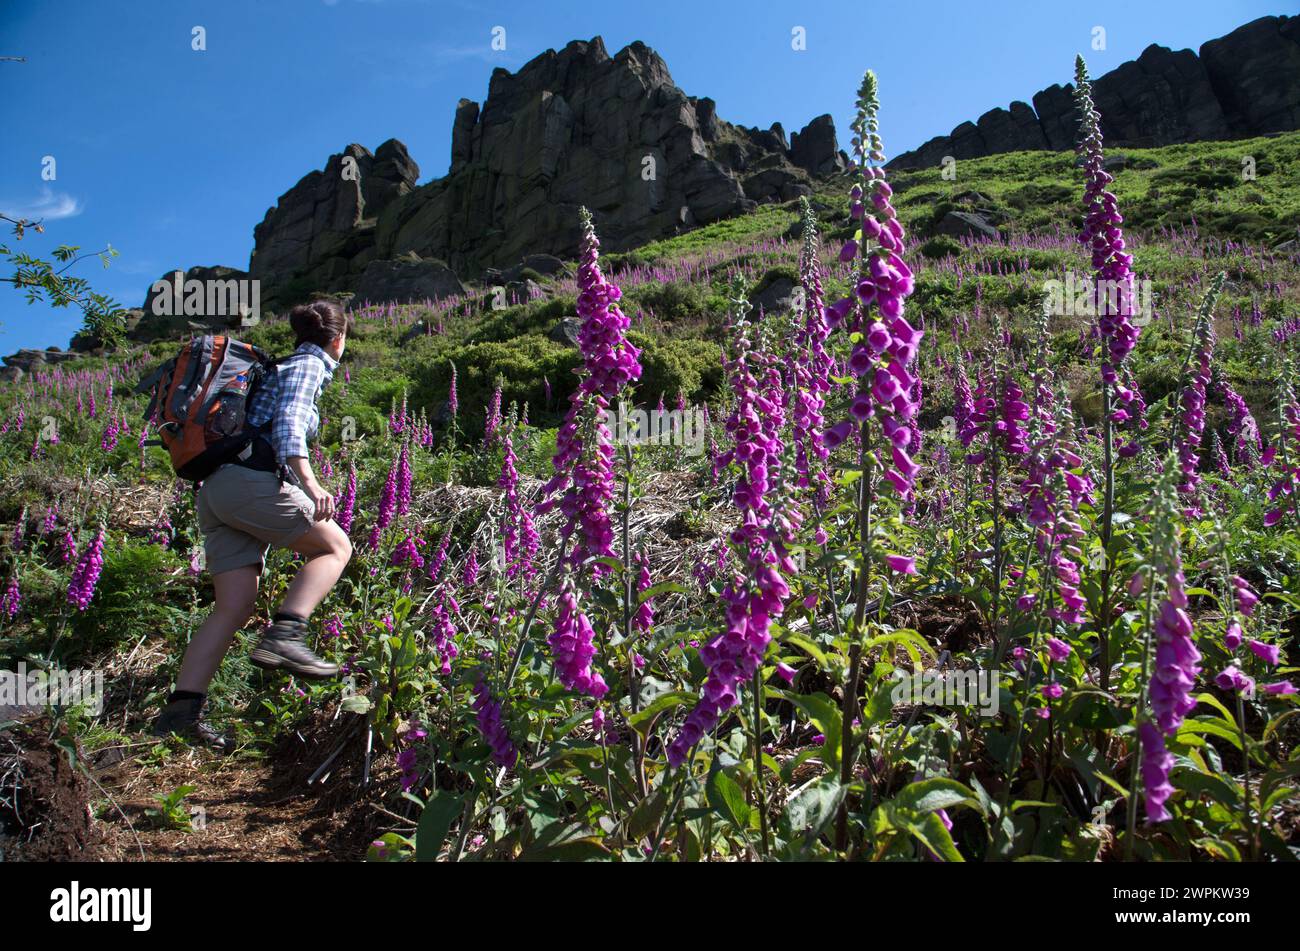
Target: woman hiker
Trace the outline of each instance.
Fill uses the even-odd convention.
[[[214,608],[190,640],[176,684],[152,729],[156,736],[176,735],[223,752],[233,750],[233,739],[222,734],[205,721],[207,688],[235,636],[252,615],[268,547],[292,549],[306,559],[249,659],[257,666],[312,679],[337,676],[338,666],[320,659],[305,643],[308,619],[339,579],[353,552],[347,534],[333,521],[334,497],[318,482],[308,460],[308,441],[316,436],[319,426],[318,401],[344,351],[350,318],[332,301],[295,306],[289,319],[298,341],[294,353],[271,368],[248,404],[247,425],[260,430],[249,460],[222,465],[203,482],[195,503],[215,595]]]

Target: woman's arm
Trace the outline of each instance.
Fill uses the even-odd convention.
[[[309,424],[316,416],[315,402],[324,378],[324,368],[320,360],[305,353],[302,357],[284,362],[277,369],[277,398],[272,427],[272,442],[278,459],[296,475],[303,490],[314,503],[316,520],[332,518],[334,508],[333,496],[320,485],[309,463],[307,441]]]

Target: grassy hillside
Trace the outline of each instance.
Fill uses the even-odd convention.
[[[922,384],[923,500],[889,504],[879,531],[892,550],[914,551],[916,575],[899,568],[877,609],[873,701],[861,713],[898,758],[836,787],[837,700],[849,657],[842,601],[859,545],[850,496],[863,468],[843,447],[832,471],[839,502],[809,512],[797,553],[809,559],[777,632],[781,662],[799,666],[798,691],[768,694],[769,750],[752,752],[779,790],[781,855],[797,859],[835,854],[804,826],[852,795],[879,857],[986,856],[1116,857],[1116,840],[1088,832],[1088,808],[1114,809],[1139,689],[1139,610],[1091,604],[1117,630],[1116,683],[1094,683],[1098,645],[1090,629],[1074,628],[1070,659],[1046,670],[1073,691],[1050,720],[1030,719],[1029,679],[1015,681],[1029,772],[1017,774],[1020,733],[1010,715],[984,722],[890,709],[886,677],[896,664],[947,651],[961,663],[988,661],[1000,619],[1031,649],[1039,632],[1029,612],[998,614],[1003,591],[1038,577],[1033,532],[1007,528],[1025,572],[1003,575],[1001,509],[976,486],[951,431],[958,366],[977,384],[990,343],[1026,382],[1043,282],[1092,272],[1077,239],[1083,179],[1070,154],[1020,153],[959,162],[951,182],[936,169],[889,176],[916,278],[907,317],[927,332],[916,363]],[[473,680],[524,644],[530,603],[492,572],[464,582],[469,552],[488,564],[502,510],[500,437],[483,438],[497,388],[528,496],[550,474],[556,431],[583,359],[562,331],[578,295],[572,265],[528,299],[494,310],[484,288],[455,300],[359,310],[344,362],[322,401],[322,433],[312,464],[335,492],[357,471],[357,556],[323,613],[339,633],[329,649],[362,684],[372,745],[338,684],[300,685],[252,673],[247,630],[213,686],[212,702],[239,730],[238,788],[272,782],[292,808],[276,820],[293,840],[259,841],[257,856],[297,847],[323,857],[357,858],[377,836],[388,843],[370,858],[410,858],[420,807],[443,796],[496,796],[503,790],[474,727]],[[174,479],[162,449],[144,446],[138,378],[180,345],[169,339],[59,365],[0,388],[0,582],[22,595],[0,638],[0,668],[28,661],[106,668],[114,685],[103,717],[74,713],[65,722],[91,756],[134,746],[176,672],[180,654],[210,599],[190,492]],[[1228,275],[1212,321],[1217,338],[1201,465],[1214,518],[1188,515],[1183,531],[1197,622],[1221,623],[1216,557],[1270,596],[1256,631],[1272,645],[1293,642],[1300,596],[1294,532],[1262,530],[1268,477],[1254,458],[1233,451],[1232,468],[1214,469],[1210,437],[1231,443],[1222,384],[1243,395],[1269,444],[1279,433],[1277,381],[1300,333],[1300,133],[1252,140],[1126,151],[1110,156],[1129,249],[1154,306],[1130,363],[1147,404],[1152,452],[1162,452],[1174,429],[1197,309],[1214,274]],[[799,204],[790,202],[601,259],[607,277],[619,286],[643,369],[635,396],[642,405],[708,404],[711,440],[727,445],[721,422],[734,404],[722,363],[734,280],[771,306],[755,336],[767,345],[792,339],[787,291],[798,283]],[[508,788],[518,810],[465,829],[454,854],[644,858],[669,787],[614,808],[620,787],[638,785],[628,746],[597,741],[591,710],[559,688],[541,650],[529,650],[509,713],[515,738],[542,765]],[[644,545],[656,585],[655,624],[634,651],[611,620],[610,664],[648,663],[637,696],[669,722],[703,675],[698,646],[721,629],[726,540],[737,519],[727,476],[705,455],[657,446],[637,451],[628,532]],[[1276,770],[1268,835],[1215,803],[1240,761],[1235,721],[1202,718],[1177,736],[1184,812],[1178,833],[1145,835],[1141,858],[1285,855],[1295,849],[1296,817],[1288,802],[1297,745],[1294,718],[1281,726],[1282,696],[1251,708],[1251,730],[1274,724],[1250,754]],[[710,788],[690,786],[676,857],[753,855],[759,808],[746,805],[748,739],[739,726],[712,741]],[[1050,322],[1050,362],[1077,418],[1089,467],[1097,461],[1101,394],[1088,316],[1057,314]],[[856,267],[837,258],[851,232],[847,177],[821,183],[816,195],[828,302],[850,292]],[[144,739],[138,762],[103,784],[139,806],[189,780],[183,751]],[[1143,461],[1119,489],[1126,578],[1141,566],[1158,465]],[[910,827],[895,809],[933,770],[981,792],[950,799],[963,812],[950,838],[933,811]],[[372,546],[364,541],[402,444],[412,433],[413,507]],[[74,563],[102,526],[106,533],[103,577],[88,609],[73,610],[66,597]],[[414,722],[429,726],[436,753],[410,799],[398,754]],[[443,539],[452,552],[446,580],[426,577],[398,558],[397,544],[410,537],[429,557]],[[108,830],[100,855],[123,856],[133,848],[114,802],[82,789]],[[296,568],[291,556],[272,554],[257,614],[264,618]],[[289,325],[273,315],[241,336],[277,355],[292,348]],[[614,701],[610,718],[654,747],[663,725]],[[155,854],[193,854],[175,826],[140,822]],[[980,239],[939,233],[952,211],[980,217],[998,232]],[[987,818],[1016,797],[1013,842],[985,842]],[[303,791],[332,750],[343,750],[332,787]],[[456,628],[458,666],[433,649],[438,623]],[[560,548],[555,512],[539,523],[547,558]],[[616,595],[592,592],[591,609],[622,617]],[[839,383],[851,344],[838,331],[831,344]],[[221,803],[222,779],[209,769],[197,794]],[[1228,661],[1221,647],[1204,644],[1207,678]],[[1078,518],[1096,528],[1098,502],[1078,503]],[[332,817],[327,836],[307,814],[318,808]],[[228,821],[265,822],[253,806]],[[446,406],[454,372],[460,412]],[[612,827],[600,802],[625,813]],[[1103,754],[1086,745],[1108,730]],[[810,540],[823,522],[835,540]]]

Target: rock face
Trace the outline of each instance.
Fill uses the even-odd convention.
[[[420,171],[401,142],[389,139],[374,152],[354,143],[329,158],[323,170],[309,173],[277,201],[254,231],[255,248],[249,262],[249,275],[262,281],[265,300],[296,296],[290,281],[302,288],[297,297],[311,291],[350,290],[370,262],[376,258],[374,237],[378,215],[413,189]]]
[[[517,279],[523,268],[549,273],[531,263],[574,257],[579,245],[578,207],[585,204],[595,215],[605,249],[618,250],[753,209],[758,202],[788,200],[810,191],[810,178],[843,168],[830,116],[817,117],[789,143],[779,123],[766,130],[737,127],[718,118],[713,100],[689,97],[674,84],[664,60],[639,41],[610,57],[600,37],[541,54],[514,74],[499,68],[491,76],[486,102],[459,101],[453,125],[450,169],[446,177],[415,188],[418,169],[400,142],[389,140],[373,154],[353,144],[284,194],[258,227],[249,272],[264,281],[263,298],[281,305],[318,291],[354,290],[363,299],[370,286],[359,283],[372,264],[411,255],[443,261],[460,276],[479,279],[488,268]],[[350,181],[342,172],[350,156],[359,174]]]
[[[1148,46],[1140,56],[1093,80],[1094,99],[1102,118],[1102,132],[1107,145],[1145,147],[1197,141],[1239,138],[1300,129],[1300,17],[1270,16],[1250,22],[1226,36],[1201,45],[1199,56],[1190,50],[1173,51],[1159,45]],[[960,159],[1021,150],[1064,150],[1074,148],[1077,124],[1072,84],[1051,86],[1032,96],[1033,108],[1021,101],[987,112],[976,123],[964,122],[948,135],[932,139],[914,151],[895,157],[888,165],[905,169],[938,166],[946,155]]]

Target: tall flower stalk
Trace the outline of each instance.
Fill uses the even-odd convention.
[[[858,96],[853,142],[860,181],[852,186],[850,213],[861,225],[841,252],[841,261],[859,261],[853,294],[827,309],[831,323],[843,323],[853,345],[848,368],[858,379],[858,391],[850,407],[850,418],[826,430],[824,444],[833,449],[857,429],[862,477],[857,481],[859,553],[854,620],[842,710],[841,782],[848,786],[853,769],[853,734],[868,597],[872,573],[872,529],[875,468],[882,469],[882,481],[890,485],[904,502],[910,501],[920,467],[911,457],[918,388],[911,370],[923,334],[904,318],[905,302],[915,287],[912,272],[903,260],[905,232],[891,203],[892,189],[885,180],[883,144],[878,131],[878,84],[874,71],[865,72]],[[847,846],[847,804],[843,804],[837,820],[836,847]]]
[[[1101,614],[1097,621],[1101,649],[1100,680],[1103,691],[1109,688],[1110,667],[1111,585],[1113,566],[1112,542],[1115,506],[1114,498],[1115,424],[1135,419],[1142,399],[1135,385],[1125,385],[1122,371],[1126,360],[1136,344],[1141,329],[1132,321],[1134,294],[1131,256],[1126,249],[1116,197],[1107,187],[1114,179],[1105,169],[1100,116],[1094,105],[1086,63],[1080,55],[1076,60],[1075,102],[1080,112],[1080,140],[1076,150],[1083,156],[1086,179],[1084,200],[1087,210],[1078,241],[1090,250],[1094,277],[1093,297],[1101,346],[1102,425],[1104,479],[1101,536],[1103,555]],[[1120,455],[1131,455],[1138,449],[1136,441],[1120,448]]]
[[[815,503],[821,508],[830,498],[830,480],[824,467],[829,453],[823,442],[825,400],[831,388],[830,379],[833,361],[825,346],[828,334],[822,284],[822,272],[816,216],[807,197],[800,198],[803,243],[799,265],[802,306],[795,314],[791,370],[787,387],[785,411],[791,422],[796,484],[812,491]]]
[[[1210,380],[1216,339],[1213,328],[1213,312],[1226,278],[1226,273],[1220,271],[1211,281],[1198,312],[1194,330],[1194,337],[1185,372],[1186,379],[1180,395],[1180,412],[1176,420],[1174,444],[1182,477],[1178,490],[1185,498],[1187,506],[1185,514],[1190,518],[1199,517],[1200,451],[1205,424],[1205,403]]]
[[[604,559],[613,558],[614,531],[611,520],[614,497],[614,445],[606,420],[610,407],[618,405],[626,388],[641,378],[640,352],[625,336],[631,324],[620,308],[621,289],[604,277],[599,266],[599,242],[590,212],[584,207],[580,215],[583,233],[578,274],[577,313],[582,322],[577,336],[584,369],[559,432],[552,462],[553,475],[544,488],[535,510],[539,515],[557,506],[566,518],[561,528],[561,551],[568,547],[567,564],[574,572],[584,572],[595,583],[611,571]],[[578,605],[572,586],[566,588],[550,643],[556,654],[557,673],[566,687],[600,698],[608,689],[600,675],[591,671],[587,648],[591,624]]]
[[[734,406],[725,426],[734,443],[720,461],[739,470],[731,499],[740,513],[740,523],[730,536],[740,567],[721,593],[726,606],[726,629],[701,647],[699,657],[708,670],[702,693],[668,750],[668,762],[675,767],[683,764],[694,747],[738,701],[740,687],[760,671],[770,637],[770,620],[781,615],[790,590],[785,580],[797,572],[788,547],[800,521],[796,510],[782,498],[784,444],[780,436],[784,425],[782,381],[773,356],[754,347],[743,282],[733,285],[733,351],[728,364]]]
[[[1174,790],[1168,779],[1174,761],[1165,744],[1165,738],[1175,736],[1186,715],[1196,705],[1191,693],[1199,672],[1200,655],[1193,638],[1193,624],[1186,610],[1188,602],[1181,555],[1178,486],[1181,470],[1171,457],[1154,488],[1148,514],[1151,535],[1147,562],[1141,574],[1146,587],[1145,644],[1142,657],[1142,698],[1136,711],[1137,737],[1130,788],[1127,849],[1131,855],[1135,830],[1139,772],[1148,822],[1157,823],[1170,819],[1165,803]],[[1163,594],[1156,608],[1158,592],[1163,587]]]

